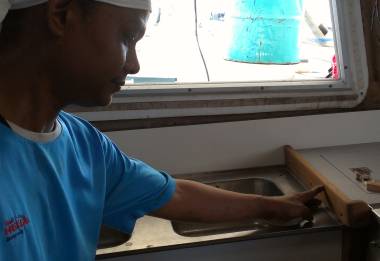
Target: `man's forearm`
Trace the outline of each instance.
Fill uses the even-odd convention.
[[[271,216],[271,207],[267,204],[272,204],[268,198],[257,195],[242,194],[223,190],[195,182],[183,180],[177,180],[177,185],[175,194],[173,198],[168,204],[158,211],[152,214],[166,219],[198,222],[223,222],[241,220],[246,220],[256,218],[267,218]]]

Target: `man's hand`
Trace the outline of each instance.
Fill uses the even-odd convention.
[[[289,221],[296,218],[302,218],[306,220],[310,220],[313,218],[311,208],[318,207],[321,203],[321,201],[315,198],[320,192],[324,191],[323,186],[317,186],[310,190],[303,192],[285,196],[278,197],[274,197],[269,199],[269,203],[271,211],[269,211],[269,216],[264,218],[271,220],[276,220],[276,222],[284,222]]]

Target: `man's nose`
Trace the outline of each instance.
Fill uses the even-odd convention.
[[[136,50],[134,48],[130,48],[126,55],[126,61],[124,67],[124,69],[125,73],[130,74],[137,74],[140,70],[140,65],[137,56]]]

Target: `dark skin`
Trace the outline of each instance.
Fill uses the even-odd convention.
[[[0,64],[1,73],[0,80],[1,85],[0,106],[0,112],[7,119],[22,127],[38,132],[50,130],[60,110],[70,104],[76,104],[84,106],[105,105],[109,104],[113,93],[119,91],[127,75],[137,73],[139,69],[139,64],[136,56],[135,47],[137,41],[143,36],[148,15],[147,11],[134,10],[103,4],[99,4],[84,16],[76,1],[64,0],[52,0],[49,4],[30,8],[25,14],[25,22],[37,25],[32,27],[25,27],[24,38],[17,41],[18,46],[13,48],[11,53],[5,51],[1,52],[2,57],[9,62]],[[34,36],[31,44],[30,34]]]
[[[18,35],[10,37],[12,44],[3,43],[0,47],[0,114],[8,120],[26,129],[37,132],[47,132],[51,130],[60,110],[71,103],[84,106],[106,105],[111,102],[113,93],[119,91],[127,75],[136,73],[140,70],[135,48],[137,41],[143,37],[147,20],[149,15],[147,11],[123,8],[96,2],[92,9],[84,14],[76,0],[49,0],[48,4],[25,9],[22,14],[23,23],[33,25],[24,28]],[[306,192],[282,197],[266,197],[255,195],[249,195],[225,191],[191,181],[177,180],[176,191],[171,201],[151,215],[174,220],[217,222],[244,220],[255,218],[275,219],[286,221],[298,217],[311,218],[311,212],[305,204],[311,201],[324,188],[318,187]]]

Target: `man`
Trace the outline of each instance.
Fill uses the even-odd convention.
[[[0,260],[94,260],[100,225],[104,224],[128,233],[132,232],[136,219],[146,214],[174,220],[213,222],[244,220],[258,218],[288,220],[299,217],[310,218],[311,212],[305,205],[321,191],[320,187],[307,192],[290,196],[274,198],[228,192],[190,181],[174,180],[168,175],[157,171],[141,161],[127,157],[105,136],[83,120],[61,111],[66,105],[73,104],[88,106],[109,104],[113,93],[117,92],[123,84],[127,75],[140,71],[135,49],[136,42],[143,37],[150,9],[150,1],[143,0],[40,0],[0,0],[0,20],[2,27],[0,34],[0,155],[0,221],[2,228],[0,239]]]

